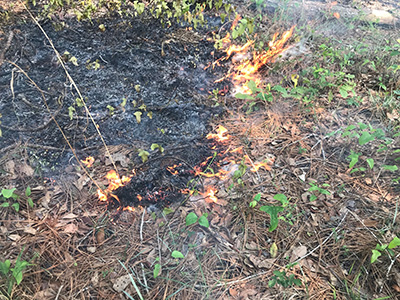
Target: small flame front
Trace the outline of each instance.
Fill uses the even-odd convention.
[[[97,190],[98,196],[100,201],[107,201],[108,199],[108,195],[110,195],[114,198],[119,201],[118,197],[112,194],[112,191],[114,191],[120,187],[121,187],[127,184],[131,179],[131,177],[125,176],[120,177],[118,173],[114,170],[110,170],[107,174],[106,177],[108,181],[108,185],[107,189],[103,190],[99,189]]]
[[[81,163],[85,165],[88,168],[92,167],[93,164],[95,160],[93,157],[90,156],[88,157],[84,160],[81,160]]]
[[[207,139],[214,139],[219,142],[222,142],[227,140],[231,137],[229,135],[225,135],[228,131],[226,128],[221,125],[219,125],[216,130],[217,132],[217,134],[213,134],[211,133],[206,136]]]

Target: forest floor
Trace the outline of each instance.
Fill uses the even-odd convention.
[[[0,29],[0,197],[0,299],[396,299],[400,293],[399,185],[400,119],[400,11],[397,1],[342,1],[326,3],[319,1],[265,1],[258,4],[235,1],[235,11],[242,19],[232,16],[223,23],[215,10],[205,13],[208,26],[195,29],[180,25],[162,26],[153,19],[142,17],[103,16],[79,22],[62,10],[35,25],[20,2],[0,1],[1,24],[7,24]],[[248,77],[240,78],[243,64],[254,63],[261,52],[272,56]],[[255,40],[245,51],[227,56],[227,33],[240,35],[233,42],[238,45]],[[107,176],[112,170],[128,179],[113,191]],[[93,157],[93,163],[88,167],[81,161]],[[98,189],[103,191],[105,201],[99,201]],[[275,42],[266,47],[276,33]],[[278,43],[287,33],[288,40]]]

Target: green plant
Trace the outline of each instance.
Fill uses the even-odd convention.
[[[185,222],[186,222],[186,226],[189,226],[198,222],[200,226],[207,228],[209,227],[209,222],[207,218],[208,218],[208,213],[203,213],[199,218],[194,212],[190,212],[186,217]]]
[[[330,195],[331,194],[326,188],[330,187],[330,185],[326,183],[324,183],[320,186],[318,186],[316,181],[312,182],[310,182],[309,185],[311,186],[308,190],[309,192],[313,192],[310,197],[310,202],[316,200],[320,194],[326,195]]]
[[[281,206],[273,205],[265,205],[260,207],[260,210],[267,213],[270,217],[270,225],[268,229],[269,233],[273,231],[277,228],[279,220],[278,215],[281,212],[288,206],[289,202],[287,198],[284,194],[276,194],[273,198],[281,203]]]
[[[19,198],[19,196],[13,192],[17,189],[15,188],[11,188],[13,189],[2,189],[1,192],[1,197],[4,201],[0,206],[5,208],[10,206],[14,208],[16,212],[19,212],[20,206],[18,202],[12,203],[11,200],[18,200]]]
[[[290,287],[294,285],[299,286],[302,284],[300,279],[296,278],[294,274],[287,275],[286,271],[282,271],[274,270],[273,273],[274,274],[271,279],[268,283],[268,287],[273,288],[276,284],[280,285],[285,288]]]
[[[11,267],[11,263],[10,260],[5,260],[4,262],[0,261],[0,275],[5,278],[6,282],[7,290],[7,295],[11,295],[13,289],[16,283],[18,286],[22,281],[25,270],[27,267],[33,265],[29,262],[21,259],[22,253],[23,253],[23,249],[22,249],[17,258],[13,267]]]
[[[383,254],[381,253],[385,251],[388,253],[389,257],[393,257],[395,254],[393,250],[395,248],[399,246],[400,246],[400,240],[396,235],[389,244],[377,244],[375,249],[372,250],[371,263],[373,263]]]

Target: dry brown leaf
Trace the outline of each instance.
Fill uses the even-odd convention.
[[[39,200],[42,206],[46,208],[47,209],[49,209],[49,206],[48,205],[50,201],[53,194],[51,191],[46,191],[45,196],[44,196]]]
[[[36,229],[29,226],[28,226],[24,228],[24,232],[27,233],[34,235],[38,232],[37,231]]]
[[[100,244],[104,242],[105,238],[105,233],[104,228],[100,228],[97,232],[96,236],[96,240],[98,244]]]
[[[11,234],[8,236],[10,240],[15,241],[19,241],[17,240],[21,239],[21,236],[17,234]]]
[[[75,182],[74,183],[74,184],[77,188],[80,192],[86,184],[90,181],[90,178],[88,176],[84,175],[83,175]]]
[[[307,251],[307,247],[303,245],[302,245],[293,249],[291,257],[291,261],[294,261],[303,256],[306,255]]]
[[[238,295],[238,291],[237,290],[233,288],[229,288],[229,293],[232,297],[236,297]]]
[[[129,285],[131,281],[130,280],[130,276],[128,275],[124,275],[114,280],[113,285],[113,289],[117,292],[121,292],[126,289],[128,285]]]
[[[371,185],[372,184],[372,180],[369,178],[365,178],[365,181],[367,185]]]
[[[72,234],[77,232],[78,230],[78,226],[72,223],[68,224],[67,224],[64,229],[64,232],[67,233],[72,233]]]
[[[28,164],[24,162],[24,163],[21,164],[18,169],[19,169],[19,172],[26,175],[27,176],[33,176],[34,172],[34,169],[28,165]]]
[[[68,213],[70,214],[67,214],[63,216],[62,215],[62,219],[74,219],[78,217],[79,216],[72,213]]]

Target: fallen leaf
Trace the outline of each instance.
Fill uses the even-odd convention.
[[[365,178],[365,181],[367,185],[371,185],[372,184],[372,180],[369,178]]]
[[[307,247],[303,245],[301,246],[299,246],[293,249],[291,257],[291,260],[292,262],[305,255],[306,255],[307,251]]]
[[[63,216],[62,215],[62,219],[74,219],[78,217],[79,216],[72,213],[68,213],[70,214],[67,214]]]
[[[97,249],[96,247],[87,247],[87,251],[90,253],[95,253]]]
[[[237,290],[233,288],[229,288],[229,293],[232,297],[236,297],[238,294]]]
[[[275,242],[271,245],[270,249],[270,253],[272,258],[275,258],[277,256],[278,252],[278,248]]]
[[[20,239],[22,239],[20,238],[22,237],[17,234],[11,234],[7,237],[13,241],[18,241]]]
[[[37,231],[36,229],[29,226],[28,226],[24,228],[24,232],[26,233],[30,233],[30,234],[34,235],[38,232]]]
[[[24,162],[25,163],[22,163],[19,167],[19,169],[20,173],[25,174],[27,176],[33,176],[34,172],[34,169],[28,165],[28,164]]]
[[[96,240],[98,244],[100,244],[104,242],[105,238],[105,233],[104,228],[100,228],[97,232],[96,236]]]
[[[72,234],[77,232],[78,228],[78,226],[72,223],[68,224],[67,224],[64,229],[64,232],[67,233],[72,233]]]
[[[113,289],[117,292],[121,292],[126,289],[128,285],[129,285],[131,281],[130,282],[130,277],[129,275],[125,275],[123,276],[118,278],[114,280],[113,287]]]

